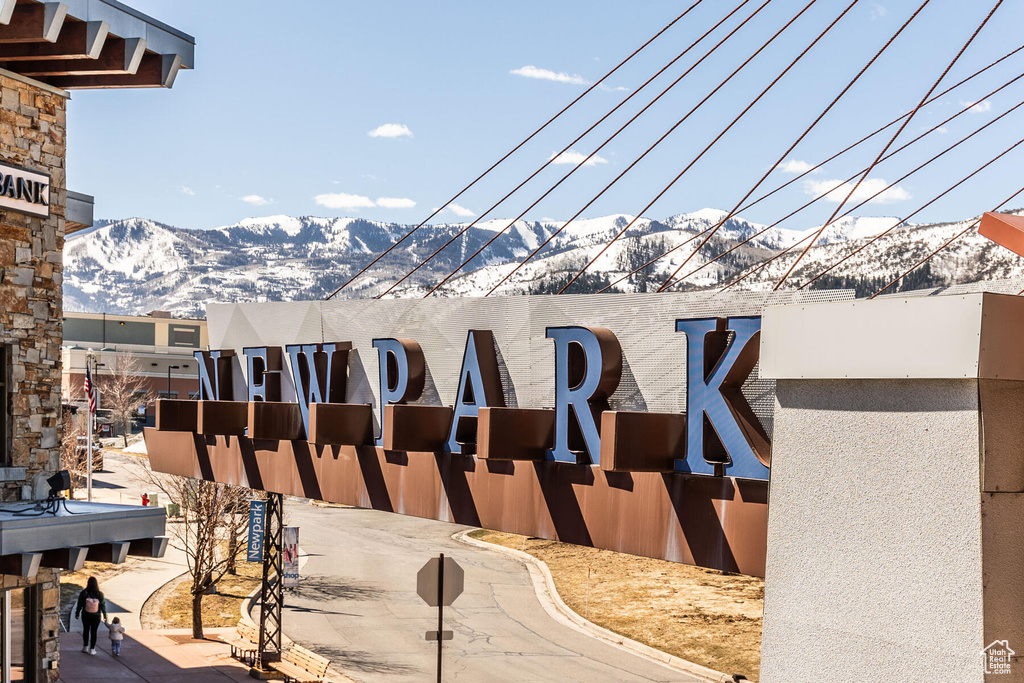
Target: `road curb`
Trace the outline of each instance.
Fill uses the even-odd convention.
[[[506,555],[524,564],[527,568],[537,596],[544,609],[554,619],[560,623],[592,637],[684,673],[717,683],[734,683],[733,676],[679,658],[633,640],[597,625],[582,617],[566,605],[558,593],[546,563],[524,552],[472,538],[468,535],[475,529],[457,532],[451,538],[465,544]]]

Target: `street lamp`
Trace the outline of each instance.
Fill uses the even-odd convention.
[[[171,397],[171,369],[178,369],[181,367],[178,365],[168,365],[167,376],[167,398],[170,399]]]

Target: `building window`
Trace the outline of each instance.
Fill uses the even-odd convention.
[[[18,683],[36,680],[37,643],[36,639],[40,605],[37,596],[38,591],[36,586],[23,589],[13,589],[0,593],[0,609],[2,625],[0,629],[0,651],[3,655],[0,659],[0,679],[5,683]]]
[[[173,325],[169,327],[169,343],[173,346],[181,346],[198,347],[199,341],[199,328],[194,326],[175,326]]]

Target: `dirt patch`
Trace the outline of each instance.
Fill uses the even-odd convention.
[[[758,680],[760,655],[764,587],[763,579],[720,572],[676,563],[486,530],[470,532],[473,538],[524,551],[547,564],[561,598],[571,609],[598,625],[642,643],[692,662],[731,674],[742,674],[752,681]]]
[[[260,586],[262,578],[262,563],[238,562],[238,575],[227,575],[217,584],[217,593],[203,596],[203,624],[205,628],[235,627],[241,617],[241,603],[251,592]],[[191,577],[187,574],[161,587],[143,606],[142,620],[143,628],[152,629],[192,628],[192,616]]]

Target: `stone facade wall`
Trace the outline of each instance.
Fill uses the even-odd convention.
[[[43,219],[9,211],[0,211],[0,343],[8,348],[10,430],[0,464],[9,468],[0,479],[2,501],[10,501],[30,497],[45,476],[59,469],[61,399],[60,395],[62,323],[62,255],[65,231],[66,184],[65,171],[66,97],[58,91],[16,78],[0,71],[0,162],[51,175],[51,217]]]
[[[62,266],[65,229],[66,186],[65,168],[66,96],[59,91],[14,77],[0,70],[0,162],[50,175],[50,218],[43,219],[9,211],[0,211],[0,341],[9,351],[7,362],[10,427],[0,453],[0,500],[7,502],[46,494],[44,479],[60,468],[61,417]],[[8,576],[2,577],[5,589],[33,584],[40,592],[41,615],[38,635],[40,680],[59,681],[58,670],[45,668],[45,663],[59,659],[59,570],[43,569],[30,581]]]

